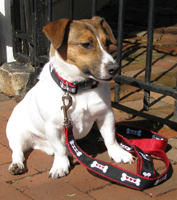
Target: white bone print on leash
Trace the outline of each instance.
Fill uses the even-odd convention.
[[[151,173],[147,172],[143,172],[143,176],[146,177],[148,177],[148,179],[151,175]]]
[[[103,173],[106,173],[108,168],[107,164],[105,167],[104,165],[100,164],[96,161],[92,161],[94,162],[90,165],[93,169],[95,167],[103,171]]]
[[[142,131],[140,130],[138,130],[138,131],[127,128],[126,133],[129,134],[133,134],[138,136],[141,137],[141,135]]]
[[[137,186],[141,186],[140,185],[141,180],[138,178],[136,179],[129,176],[125,173],[122,173],[121,181],[126,181],[136,184]]]
[[[82,155],[82,151],[81,153],[76,147],[74,143],[74,140],[71,140],[70,142],[71,146],[76,153],[78,157]]]
[[[127,150],[128,151],[132,150],[133,148],[126,145],[121,142],[120,145],[122,148]]]

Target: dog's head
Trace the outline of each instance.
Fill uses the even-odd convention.
[[[92,19],[76,20],[64,19],[54,22],[52,22],[45,26],[43,30],[46,35],[51,42],[51,46],[50,55],[51,57],[56,55],[56,52],[62,60],[66,63],[76,66],[82,73],[88,77],[95,79],[99,81],[108,81],[112,79],[116,74],[118,70],[118,65],[109,53],[108,54],[110,44],[117,45],[117,42],[113,35],[112,30],[104,19],[99,17],[93,17]]]

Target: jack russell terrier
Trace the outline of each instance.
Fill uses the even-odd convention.
[[[67,84],[72,97],[72,105],[68,111],[68,115],[73,125],[73,132],[75,139],[80,139],[86,136],[92,127],[95,120],[100,132],[104,140],[110,157],[116,162],[131,163],[133,160],[132,155],[121,148],[115,138],[115,123],[114,114],[111,106],[110,89],[108,81],[112,80],[117,73],[118,69],[118,65],[108,52],[110,44],[117,44],[116,40],[113,35],[112,31],[107,23],[103,18],[97,17],[91,19],[77,20],[64,19],[54,22],[52,22],[45,26],[43,30],[45,34],[51,42],[49,62],[45,65],[39,77],[38,83],[28,92],[24,98],[14,109],[8,122],[6,131],[10,146],[12,150],[12,162],[9,168],[9,172],[13,174],[19,174],[25,172],[24,159],[24,152],[30,149],[39,149],[50,155],[54,155],[54,160],[53,165],[49,173],[49,177],[56,178],[63,177],[69,173],[70,163],[68,157],[70,153],[65,144],[65,136],[63,132],[63,124],[62,97]]]

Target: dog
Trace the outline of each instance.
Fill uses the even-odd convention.
[[[33,88],[28,92],[24,98],[14,109],[8,121],[6,131],[7,137],[9,141],[9,145],[12,150],[12,162],[9,167],[9,172],[13,174],[20,174],[25,172],[24,160],[25,162],[24,152],[30,149],[39,149],[45,152],[49,155],[54,155],[53,165],[49,173],[49,177],[55,178],[63,177],[69,173],[70,165],[69,156],[71,155],[65,143],[65,136],[63,132],[63,112],[61,109],[62,105],[62,97],[65,93],[65,89],[71,92],[72,100],[72,105],[68,111],[68,116],[73,125],[73,132],[75,139],[80,139],[86,136],[91,129],[95,121],[104,140],[110,157],[116,162],[130,163],[133,162],[132,155],[121,148],[115,138],[115,123],[114,114],[111,106],[110,89],[109,82],[117,74],[119,66],[110,54],[108,53],[110,44],[117,45],[117,42],[107,22],[101,17],[96,16],[91,19],[76,20],[64,19],[50,23],[43,28],[43,31],[51,43],[50,49],[49,62],[45,64],[39,76],[39,80]]]

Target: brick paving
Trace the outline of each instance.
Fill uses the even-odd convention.
[[[177,123],[173,121],[174,103],[174,98],[151,92],[150,111],[143,111],[143,91],[137,88],[127,85],[121,85],[120,104],[114,103],[112,104],[117,122],[123,122],[131,125],[143,127],[157,132],[165,136],[169,139],[166,153],[173,167],[173,175],[169,180],[162,184],[152,188],[142,191],[137,191],[108,181],[100,178],[86,169],[81,165],[73,166],[68,176],[55,180],[48,178],[48,173],[52,165],[53,158],[40,151],[36,150],[31,151],[26,154],[27,161],[26,162],[27,171],[25,174],[13,176],[8,171],[8,167],[11,162],[11,153],[5,133],[6,124],[14,106],[17,104],[14,98],[8,97],[0,93],[0,180],[0,199],[6,200],[13,199],[35,200],[46,199],[57,199],[108,200],[125,199],[148,200],[152,199],[156,200],[177,199]],[[171,25],[167,27],[156,27],[154,34],[154,39],[155,45],[153,51],[152,82],[163,85],[167,87],[175,88],[176,84],[177,64],[177,25]],[[146,32],[124,39],[122,69],[123,74],[143,80],[144,78],[145,57],[146,51],[147,36]],[[81,142],[80,146],[86,149],[90,154],[108,162],[112,162],[109,158],[106,152],[101,152],[96,148],[96,139],[100,134],[93,128],[88,137]],[[164,164],[159,160],[154,160],[155,168],[160,174],[164,169]],[[136,172],[136,162],[133,164],[119,164],[120,167]],[[112,90],[112,102],[114,99],[114,83],[111,81],[110,86]],[[171,14],[175,15],[175,11],[166,8],[163,13],[159,10],[159,14],[163,14],[170,10]]]
[[[13,98],[9,98],[1,93],[0,96],[0,124],[1,126],[0,135],[0,199],[10,199],[13,197],[16,199],[32,199],[36,200],[41,199],[63,199],[67,198],[72,199],[99,199],[118,199],[119,196],[122,199],[157,199],[165,199],[169,196],[171,200],[176,198],[177,184],[177,149],[177,138],[176,140],[177,133],[174,128],[169,128],[168,123],[164,124],[158,122],[159,117],[163,122],[162,115],[169,121],[168,117],[173,111],[173,106],[169,109],[167,113],[164,112],[173,101],[170,97],[166,97],[160,98],[158,94],[157,97],[161,99],[156,102],[157,106],[150,109],[150,111],[145,114],[151,116],[150,112],[158,109],[158,114],[157,121],[152,121],[142,117],[142,96],[143,92],[141,91],[136,92],[137,88],[124,85],[122,88],[121,97],[120,108],[125,108],[132,109],[136,114],[139,110],[139,115],[134,117],[132,113],[128,113],[123,109],[117,110],[119,109],[114,108],[116,119],[118,121],[147,128],[155,131],[169,138],[169,144],[167,154],[173,166],[173,176],[167,181],[161,185],[142,191],[138,191],[107,181],[96,176],[81,165],[77,165],[72,168],[70,174],[66,177],[55,180],[47,177],[54,158],[40,151],[36,150],[30,152],[26,155],[27,159],[26,164],[27,168],[27,172],[22,175],[14,176],[10,174],[7,169],[11,161],[11,152],[9,148],[5,133],[5,129],[7,121],[16,102]],[[83,140],[80,145],[87,146],[87,148],[94,148],[96,157],[106,161],[111,162],[106,152],[99,153],[97,148],[95,146],[95,141],[93,141],[95,129],[89,135],[88,140]],[[136,162],[133,164],[119,164],[119,166],[136,173]],[[158,160],[154,162],[156,170],[161,173],[161,170],[164,170],[164,163]],[[156,99],[156,95],[153,93],[153,99]],[[171,124],[174,125],[174,123],[171,119]]]

